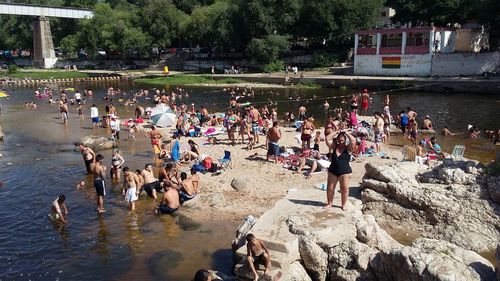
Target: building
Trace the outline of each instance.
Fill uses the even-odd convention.
[[[486,72],[496,71],[500,64],[500,56],[499,52],[487,53],[483,52],[488,49],[488,36],[483,29],[473,28],[463,28],[459,29],[430,27],[418,27],[414,28],[400,28],[365,30],[356,32],[355,36],[354,57],[354,75],[409,76],[445,76],[480,75]]]
[[[396,15],[396,13],[395,9],[388,7],[383,7],[378,17],[377,22],[378,25],[381,26],[392,25],[391,18],[392,17]]]

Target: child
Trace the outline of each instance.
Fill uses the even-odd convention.
[[[83,107],[80,103],[77,108],[77,111],[80,119],[84,119],[83,108]]]
[[[76,189],[81,189],[85,187],[85,181],[83,180],[81,180],[76,187]]]
[[[136,127],[135,124],[130,124],[129,127],[128,136],[128,140],[135,140],[135,131]]]
[[[264,275],[266,275],[270,272],[271,266],[271,261],[268,249],[266,247],[262,241],[258,239],[251,233],[246,235],[247,245],[247,260],[252,271],[254,275],[254,281],[258,280],[258,275],[254,263],[260,262],[265,265],[265,270]]]
[[[325,139],[321,138],[321,133],[320,131],[316,131],[316,133],[314,139],[314,143],[313,150],[320,152],[319,151],[319,146],[320,142],[323,142],[324,140]]]
[[[252,150],[255,142],[255,140],[253,132],[250,127],[251,126],[247,126],[246,128],[247,132],[247,137],[248,141],[247,145],[247,149]]]

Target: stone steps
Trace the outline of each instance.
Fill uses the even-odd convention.
[[[298,259],[292,255],[285,253],[269,249],[269,251],[271,259],[271,264],[272,268],[286,269],[290,264],[296,260]],[[236,254],[240,261],[245,262],[246,262],[246,258],[247,254],[246,250],[246,246],[244,246],[237,250]]]
[[[237,264],[236,263],[234,270],[235,274],[241,279],[238,280],[254,280],[254,277],[252,272],[246,262],[241,262]],[[283,270],[278,268],[271,269],[270,273],[266,276],[264,276],[264,267],[261,265],[257,268],[256,269],[259,276],[259,281],[273,281],[273,277],[277,278],[275,280],[286,281],[290,279],[286,279],[278,278],[277,277],[282,275]]]

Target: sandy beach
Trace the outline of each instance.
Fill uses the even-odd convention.
[[[185,145],[189,139],[193,140],[200,145],[201,153],[217,159],[222,158],[225,150],[231,151],[232,167],[224,170],[218,176],[210,173],[201,174],[201,183],[200,192],[195,200],[181,208],[180,212],[196,220],[231,220],[242,221],[247,215],[259,216],[274,206],[275,202],[284,197],[288,191],[301,190],[313,188],[317,184],[326,183],[327,171],[318,172],[308,179],[302,174],[295,174],[290,170],[283,168],[282,163],[266,162],[265,136],[261,136],[260,145],[251,150],[247,150],[246,144],[228,145],[227,135],[217,135],[218,145],[202,145],[207,137],[195,138],[181,138],[181,144]],[[401,149],[395,146],[383,145],[383,152],[392,159],[363,156],[351,163],[353,170],[351,182],[351,193],[359,193],[359,188],[364,172],[364,166],[367,161],[374,163],[391,163],[402,158]],[[298,147],[295,137],[298,133],[292,127],[281,127],[282,137],[279,145],[287,148]],[[240,191],[231,188],[231,181],[235,178],[241,178],[248,182],[248,187]],[[319,148],[322,153],[327,153],[326,144],[322,143]],[[187,171],[191,165],[186,162],[180,170]]]

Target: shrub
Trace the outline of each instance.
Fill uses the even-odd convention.
[[[270,73],[273,72],[277,72],[282,71],[285,69],[285,65],[284,61],[280,60],[276,60],[276,61],[269,63],[264,66],[264,72]]]
[[[338,62],[338,57],[335,55],[327,53],[314,53],[312,57],[312,62],[311,60],[312,67],[329,67]]]
[[[18,66],[14,64],[10,64],[7,69],[7,72],[9,75],[17,73],[19,68],[18,67]]]

